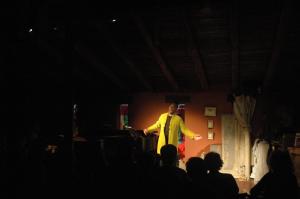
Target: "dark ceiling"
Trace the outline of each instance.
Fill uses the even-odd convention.
[[[106,84],[112,83],[121,89],[132,92],[147,91],[199,91],[217,88],[227,88],[234,89],[250,87],[268,90],[283,89],[294,84],[297,79],[295,69],[300,64],[298,47],[300,43],[300,30],[299,15],[292,1],[246,1],[242,4],[235,0],[227,1],[208,0],[197,3],[185,3],[171,4],[155,3],[151,5],[135,6],[118,5],[103,7],[96,7],[88,6],[82,9],[83,13],[90,11],[86,17],[78,17],[74,22],[72,32],[75,51],[74,77],[78,79],[88,79],[95,84],[102,82],[98,79],[105,77]]]
[[[296,70],[300,63],[299,58],[300,32],[299,13],[295,3],[291,0],[257,1],[238,1],[205,0],[191,3],[163,3],[159,1],[141,5],[125,3],[97,4],[77,4],[63,5],[59,2],[46,3],[31,1],[25,1],[5,12],[14,18],[16,26],[6,22],[8,28],[11,28],[6,37],[2,37],[3,42],[7,44],[8,60],[12,61],[12,67],[8,70],[14,74],[16,79],[21,79],[30,86],[40,82],[50,81],[59,87],[60,83],[68,82],[74,91],[100,89],[104,91],[122,91],[128,93],[147,91],[175,91],[179,92],[198,91],[217,89],[242,89],[250,87],[255,89],[260,88],[264,90],[283,90],[289,88],[297,88],[299,80]],[[31,67],[19,67],[22,65],[31,65]],[[72,74],[70,81],[65,79]],[[11,69],[18,65],[18,70]]]

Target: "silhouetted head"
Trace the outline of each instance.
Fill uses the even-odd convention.
[[[210,152],[206,154],[204,159],[206,166],[209,171],[219,171],[223,165],[223,162],[219,154],[215,152]]]
[[[176,165],[177,155],[177,148],[173,145],[169,144],[162,146],[160,153],[161,151],[161,159],[164,166],[174,166]]]
[[[175,103],[171,103],[168,108],[168,113],[173,115],[174,114],[176,113],[177,109],[177,104]]]
[[[294,169],[292,161],[290,155],[288,151],[274,150],[270,155],[268,163],[269,167],[270,170],[277,173],[277,172],[284,173],[293,173],[294,171]]]
[[[206,176],[207,172],[206,166],[204,160],[202,158],[198,157],[193,157],[189,159],[186,164],[186,168],[188,176],[192,178],[193,179]]]

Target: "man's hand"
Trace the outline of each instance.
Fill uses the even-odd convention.
[[[148,129],[144,129],[143,131],[146,136],[149,132]]]
[[[201,135],[195,135],[193,138],[193,140],[197,141],[203,138],[202,137]]]

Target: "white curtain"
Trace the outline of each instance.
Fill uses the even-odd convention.
[[[237,175],[241,178],[248,179],[250,178],[251,159],[250,140],[251,124],[251,120],[254,112],[256,101],[253,97],[241,95],[241,96],[234,96],[233,110],[235,118],[234,129],[235,129],[236,141],[235,159],[234,170]]]
[[[252,154],[253,160],[253,169],[251,174],[251,178],[254,178],[254,182],[255,184],[269,171],[267,163],[268,152],[270,147],[268,142],[264,140],[262,140],[256,139],[258,140],[254,143],[257,144],[253,146],[253,156]]]

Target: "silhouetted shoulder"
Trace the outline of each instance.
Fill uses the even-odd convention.
[[[231,180],[235,181],[234,177],[233,176],[233,175],[227,173],[223,173],[223,178],[228,179],[226,180]]]

